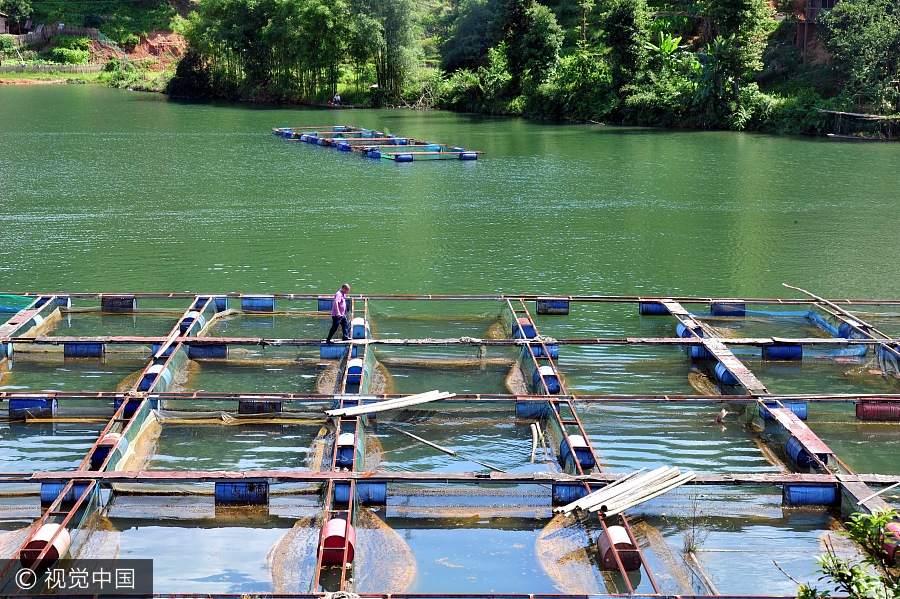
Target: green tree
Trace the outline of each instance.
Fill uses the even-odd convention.
[[[612,0],[606,4],[606,9],[600,18],[601,40],[608,49],[607,58],[614,88],[619,89],[633,80],[634,76],[646,67],[648,57],[646,48],[647,38],[648,11],[646,0]]]
[[[869,105],[879,112],[900,112],[900,95],[897,82],[900,77],[900,4],[895,0],[843,0],[830,11],[825,12],[821,17],[821,35],[827,49],[833,56],[836,64],[846,78],[848,92],[856,97],[860,105]]]
[[[381,93],[396,97],[400,95],[404,83],[412,71],[414,64],[414,47],[416,40],[414,36],[414,0],[355,0],[350,6],[352,12],[367,16],[366,25],[356,30],[357,34],[369,35],[369,39],[357,39],[354,43],[354,50],[370,51],[376,77],[376,83]],[[370,26],[374,22],[378,27]]]
[[[451,72],[461,68],[476,68],[485,64],[488,50],[496,41],[492,37],[494,26],[493,22],[496,14],[495,8],[489,0],[463,0],[450,27],[449,35],[442,45],[442,68],[446,71]]]
[[[533,85],[538,85],[546,80],[556,66],[559,60],[559,52],[565,35],[557,23],[554,13],[546,6],[533,2],[526,11],[526,19],[527,27],[521,40],[521,48],[523,73],[529,83]]]

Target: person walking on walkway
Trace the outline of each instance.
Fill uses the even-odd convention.
[[[332,318],[332,324],[326,339],[326,344],[333,344],[332,338],[340,325],[342,331],[342,340],[346,341],[350,339],[350,325],[347,319],[346,312],[346,297],[350,290],[350,284],[344,283],[333,298],[331,314]]]

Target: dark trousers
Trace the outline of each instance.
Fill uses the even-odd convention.
[[[325,341],[330,341],[340,325],[342,329],[342,340],[348,340],[350,337],[350,325],[345,315],[343,316],[332,316],[332,325]]]

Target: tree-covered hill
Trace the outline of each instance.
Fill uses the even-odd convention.
[[[186,19],[175,17],[177,7],[163,0],[0,0],[0,11],[21,16],[27,11],[10,6],[30,5],[31,19],[100,26],[122,36],[166,25],[179,28],[188,40],[188,51],[168,87],[172,95],[239,99],[272,102],[324,103],[338,92],[345,102],[370,105],[398,104],[542,118],[684,127],[822,133],[832,126],[826,109],[894,116],[900,111],[900,0],[839,0],[831,10],[818,10],[822,0],[383,0],[203,0],[179,6]],[[868,132],[876,134],[897,126],[897,120],[877,121]]]

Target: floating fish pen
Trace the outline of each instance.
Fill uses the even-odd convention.
[[[293,127],[273,128],[273,134],[278,137],[326,147],[332,147],[344,152],[356,151],[369,158],[392,160],[396,162],[409,162],[427,160],[475,160],[484,152],[469,150],[461,147],[442,144],[389,134],[380,131],[352,126],[337,125],[330,127]]]
[[[351,295],[351,340],[328,345],[321,341],[330,324],[331,296],[291,294],[0,294],[0,554],[3,593],[17,592],[20,568],[86,563],[82,560],[152,560],[153,593],[164,596],[305,595],[342,592],[387,597],[672,596],[795,597],[796,581],[816,582],[816,559],[829,545],[840,556],[861,557],[859,548],[837,534],[849,513],[878,510],[897,500],[900,473],[894,449],[900,437],[900,300],[829,300],[796,288],[797,299],[495,295]]]

